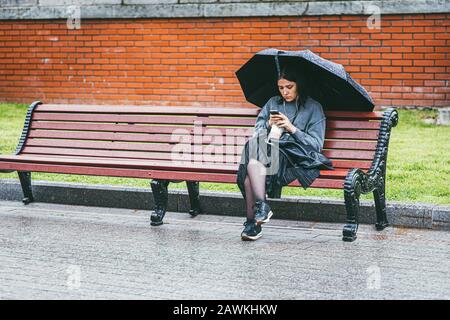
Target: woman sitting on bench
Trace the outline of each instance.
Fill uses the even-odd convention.
[[[281,188],[297,179],[305,190],[319,176],[320,168],[333,169],[331,161],[321,153],[324,141],[326,120],[321,104],[308,95],[307,83],[300,73],[287,66],[281,70],[277,84],[280,94],[269,99],[257,117],[254,136],[247,142],[243,151],[237,177],[237,183],[246,201],[247,217],[241,236],[242,240],[255,240],[261,237],[262,233],[261,225],[269,221],[273,213],[266,201],[266,192],[269,198],[281,198]]]

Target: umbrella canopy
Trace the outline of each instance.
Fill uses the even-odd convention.
[[[277,82],[281,69],[287,64],[297,69],[297,71],[302,73],[308,83],[309,92],[310,96],[321,103],[324,110],[370,111],[373,111],[374,104],[371,98],[365,89],[360,85],[347,73],[342,65],[325,59],[315,54],[309,50],[297,51],[284,51],[276,49],[266,49],[257,53],[239,69],[236,73],[238,79],[245,96],[248,101],[262,108],[268,100],[273,96],[280,94],[278,90]]]

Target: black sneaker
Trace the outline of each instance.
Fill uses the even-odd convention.
[[[195,217],[200,214],[202,213],[202,212],[201,208],[197,207],[199,208],[194,208],[189,210],[189,215],[190,213],[191,217]]]
[[[154,211],[151,214],[151,225],[154,226],[158,226],[163,224],[163,219],[165,215],[166,211],[166,210],[160,207],[156,207]]]
[[[273,214],[270,207],[266,202],[262,201],[256,201],[254,208],[256,223],[258,225],[260,225],[269,222],[269,221]]]
[[[248,221],[248,219],[244,224],[244,229],[241,234],[241,239],[245,241],[253,241],[259,239],[262,235],[262,227],[259,225],[257,225],[255,220]]]

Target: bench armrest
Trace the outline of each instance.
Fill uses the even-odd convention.
[[[398,124],[398,112],[393,108],[389,108],[383,113],[383,117],[381,122],[375,154],[371,167],[368,172],[369,176],[375,175],[378,171],[382,170],[384,175],[386,168],[387,156],[391,130],[394,127]]]
[[[344,183],[344,189],[351,193],[356,192],[365,194],[373,191],[385,183],[386,166],[388,150],[391,128],[396,126],[398,123],[398,112],[393,108],[389,108],[384,112],[379,131],[377,144],[373,161],[371,166],[367,173],[366,173],[359,168],[353,168],[349,170]]]
[[[23,131],[22,129],[22,134],[19,140],[18,144],[14,153],[16,155],[20,154],[23,149],[25,145],[26,140],[28,137],[33,112],[36,107],[43,103],[40,101],[34,101],[29,107],[26,116]]]

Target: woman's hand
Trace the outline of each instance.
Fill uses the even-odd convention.
[[[291,123],[287,116],[281,113],[277,115],[271,115],[269,121],[269,125],[271,125],[271,122],[280,128],[283,128],[288,132],[292,134],[297,130],[295,126]]]

